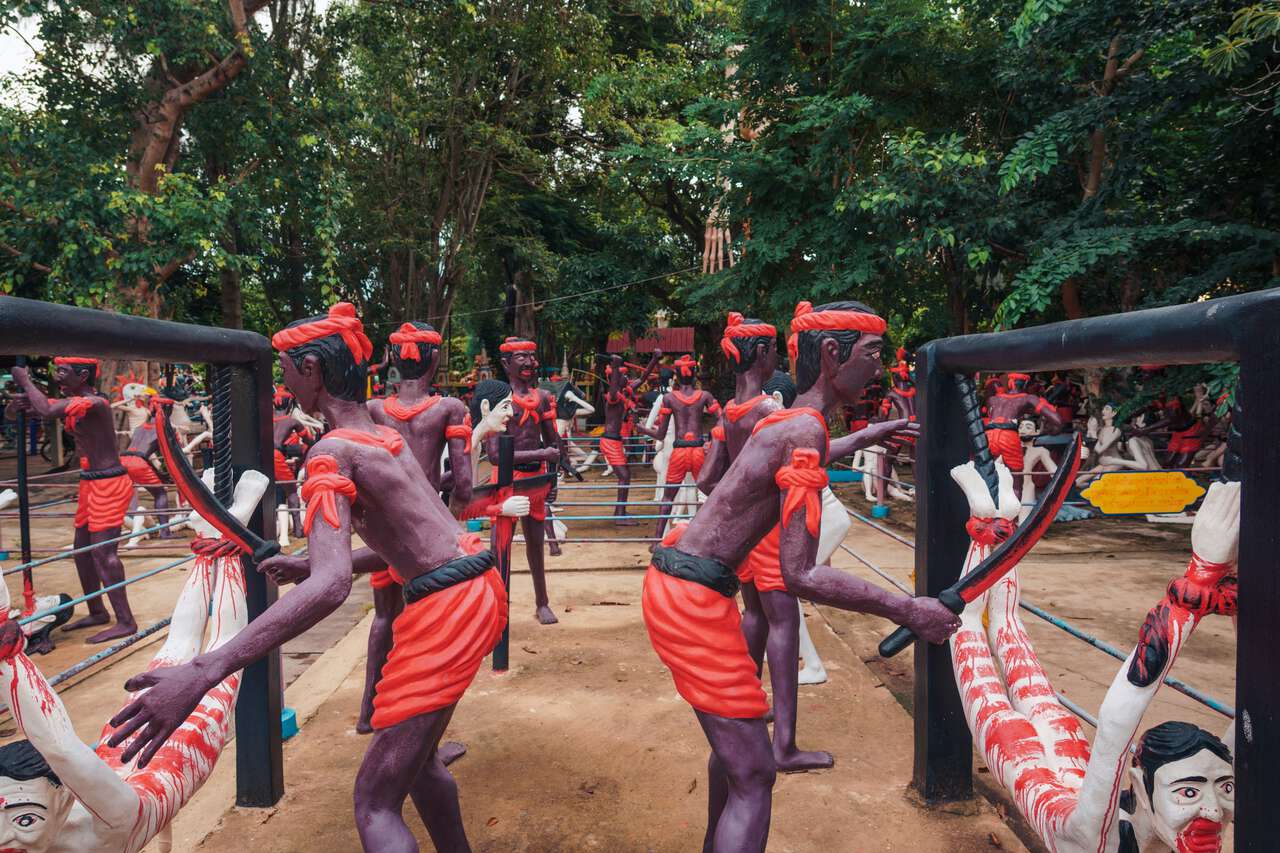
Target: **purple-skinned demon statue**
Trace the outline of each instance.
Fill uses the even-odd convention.
[[[764,718],[768,704],[742,632],[734,596],[739,584],[734,570],[770,532],[777,528],[780,573],[787,591],[820,604],[876,614],[907,626],[930,642],[943,642],[959,625],[959,618],[935,600],[898,595],[826,565],[815,565],[826,463],[878,438],[857,433],[832,442],[826,428],[826,413],[858,400],[866,383],[879,374],[885,322],[859,302],[837,302],[814,308],[805,302],[796,307],[789,344],[800,393],[793,409],[776,411],[758,420],[745,444],[699,512],[687,526],[674,529],[655,552],[644,581],[643,614],[655,652],[672,673],[678,691],[692,706],[712,749],[709,765],[709,808],[704,850],[714,853],[757,853],[765,849],[771,816],[772,790],[777,768]],[[794,645],[788,657],[798,658]]]
[[[72,357],[56,357],[54,378],[66,397],[50,400],[32,381],[26,367],[14,367],[12,375],[22,391],[13,398],[15,410],[29,411],[44,419],[63,419],[76,440],[81,469],[74,539],[74,547],[98,546],[74,557],[78,577],[86,596],[124,581],[124,569],[114,542],[107,541],[118,537],[126,514],[135,496],[134,485],[117,452],[116,437],[109,400],[98,393],[95,386],[99,366],[96,359]],[[138,630],[125,587],[116,587],[105,594],[116,617],[116,624],[87,638],[87,643],[100,643],[133,635]],[[66,631],[107,624],[111,620],[100,596],[87,601],[88,615],[65,626]]]
[[[307,556],[278,556],[263,562],[258,569],[277,579],[302,581],[224,645],[181,666],[152,670],[128,681],[128,690],[150,688],[113,718],[112,746],[128,743],[120,760],[145,766],[214,684],[316,624],[340,605],[351,590],[353,572],[366,573],[388,567],[404,591],[405,606],[393,626],[393,646],[378,684],[371,723],[375,730],[355,782],[356,825],[365,851],[418,851],[418,846],[400,811],[410,796],[438,850],[468,850],[455,782],[436,749],[457,703],[506,627],[506,590],[478,536],[463,532],[397,431],[374,423],[366,405],[367,371],[372,347],[351,304],[338,303],[325,315],[297,321],[273,337],[286,384],[308,414],[321,414],[333,428],[312,448],[306,464]],[[524,498],[510,498],[495,512],[510,514],[528,510]],[[376,547],[352,551],[352,533]]]

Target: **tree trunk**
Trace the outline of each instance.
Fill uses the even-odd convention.
[[[1061,300],[1066,317],[1073,320],[1082,318],[1086,316],[1081,303],[1079,279],[1073,277],[1063,281],[1061,288]]]

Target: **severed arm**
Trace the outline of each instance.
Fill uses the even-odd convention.
[[[38,668],[22,651],[25,640],[16,621],[8,619],[9,599],[7,588],[0,584],[0,678],[5,686],[8,702],[19,730],[41,754],[58,777],[97,818],[112,827],[126,826],[132,823],[138,811],[138,797],[135,791],[88,746],[79,739],[63,703]]]

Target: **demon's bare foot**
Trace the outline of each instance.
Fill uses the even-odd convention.
[[[372,708],[366,708],[362,706],[355,728],[358,734],[370,734],[374,731],[371,724]]]
[[[549,543],[549,555],[555,557],[561,556],[562,550],[557,540],[551,540]]]
[[[543,605],[536,608],[536,616],[539,622],[544,625],[557,624],[558,619],[548,605]]]
[[[119,622],[114,626],[87,638],[85,642],[89,644],[98,644],[131,636],[137,632],[137,625],[133,622]]]
[[[68,632],[105,624],[111,622],[109,614],[105,613],[97,614],[91,613],[86,616],[74,621],[63,627],[63,630]]]
[[[834,763],[834,758],[830,753],[823,751],[795,751],[781,756],[775,755],[775,763],[779,772],[788,773],[802,772],[807,770],[826,769],[832,767]]]
[[[445,766],[449,766],[453,762],[465,755],[467,751],[466,746],[460,742],[450,741],[440,743],[437,749],[437,755]]]

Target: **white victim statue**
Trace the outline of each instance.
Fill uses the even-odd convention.
[[[1130,753],[1143,717],[1166,677],[1180,649],[1202,617],[1212,614],[1235,615],[1234,572],[1239,534],[1240,484],[1212,484],[1192,530],[1192,557],[1186,574],[1171,584],[1165,598],[1147,615],[1134,649],[1115,676],[1098,713],[1098,730],[1091,745],[1079,720],[1059,700],[1039,662],[1020,618],[1017,567],[964,610],[961,629],[951,638],[953,668],[974,742],[996,781],[1005,788],[1049,849],[1062,853],[1208,853],[1219,849],[1234,812],[1234,779],[1230,746],[1214,735],[1188,723],[1168,722],[1144,732]],[[952,469],[952,478],[962,487],[970,506],[968,571],[982,561],[1012,528],[1020,506],[1008,470],[998,461],[999,507],[972,462]]]
[[[1057,471],[1057,466],[1047,448],[1035,444],[1034,439],[1039,433],[1035,422],[1029,419],[1019,423],[1018,432],[1024,446],[1023,452],[1024,468],[1017,476],[1021,479],[1020,500],[1021,504],[1018,519],[1019,523],[1025,521],[1036,501],[1036,487],[1033,474],[1038,466],[1051,475]]]
[[[886,465],[881,461],[887,451],[883,446],[871,445],[856,452],[851,462],[851,468],[855,471],[862,473],[862,482],[865,499],[869,502],[876,502],[876,486],[879,479],[885,475],[880,472],[887,469],[886,493],[887,497],[910,502],[914,500],[913,492],[901,486],[896,467],[891,464]]]
[[[1150,451],[1152,459],[1132,458],[1124,456],[1126,446],[1133,453],[1135,442],[1139,442],[1139,446],[1151,447],[1150,440],[1142,437],[1134,437],[1125,443],[1121,429],[1115,424],[1116,408],[1108,402],[1102,408],[1100,424],[1096,417],[1089,417],[1087,424],[1087,435],[1096,440],[1091,450],[1086,450],[1086,458],[1092,458],[1093,465],[1077,477],[1076,485],[1081,488],[1101,474],[1125,470],[1149,470],[1147,463],[1154,461],[1154,450]],[[1154,468],[1160,467],[1157,461]]]
[[[24,653],[16,623],[7,619],[0,628],[0,673],[23,740],[0,747],[0,800],[5,806],[0,821],[0,849],[36,853],[137,853],[155,837],[162,852],[171,849],[169,826],[174,816],[207,780],[220,753],[232,735],[235,702],[240,680],[238,671],[211,690],[145,769],[119,762],[124,746],[112,749],[104,744],[114,729],[107,723],[96,749],[85,745],[77,736],[64,706],[37,667]],[[244,577],[238,552],[217,540],[218,533],[201,519],[196,519],[198,554],[176,604],[167,638],[148,669],[181,664],[228,641],[247,624]],[[264,475],[251,471],[241,476],[230,513],[247,522],[270,482]],[[3,609],[8,611],[8,591],[0,584]]]
[[[561,417],[567,408],[557,401],[557,417],[556,421],[557,433],[566,444],[570,464],[580,473],[587,471],[598,456],[598,451],[593,449],[590,453],[586,452],[575,442],[570,441],[575,421],[579,418],[588,417],[596,412],[594,407],[569,387],[562,392],[562,399],[574,407],[572,417]]]
[[[129,436],[146,422],[150,411],[147,398],[156,394],[155,390],[142,383],[131,382],[123,385],[121,389],[122,398],[110,404],[110,408],[124,413],[125,419],[125,429],[121,431],[124,435]]]

